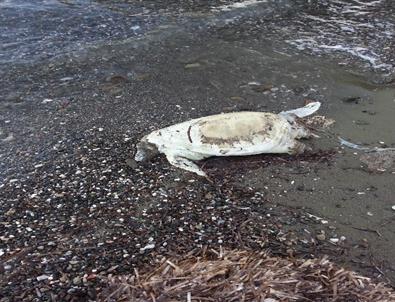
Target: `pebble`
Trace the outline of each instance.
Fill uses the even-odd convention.
[[[39,281],[43,281],[48,279],[50,277],[47,275],[41,275],[36,278],[38,282]]]
[[[77,276],[78,277],[73,278],[73,284],[75,285],[79,285],[81,282],[81,278]]]
[[[8,271],[12,269],[12,266],[10,265],[4,265],[4,270]]]
[[[69,81],[73,79],[73,77],[64,77],[59,80],[63,82],[65,81]]]
[[[54,101],[53,100],[53,99],[46,98],[48,99],[44,99],[42,102],[42,104],[46,104]]]
[[[146,247],[140,248],[140,250],[141,252],[145,252],[143,251],[148,250],[155,248],[155,244],[149,244],[145,246]]]
[[[9,209],[5,214],[7,216],[11,216],[17,211],[13,208]]]
[[[7,143],[5,142],[10,142],[14,140],[14,137],[12,133],[10,133],[6,138],[2,139],[1,140],[1,141]]]
[[[395,205],[393,205],[392,207],[392,211],[393,209],[395,212]]]
[[[368,240],[365,238],[363,239],[362,240],[361,246],[365,248],[368,248],[369,246]]]
[[[329,240],[333,243],[338,243],[339,242],[339,238],[332,238]]]
[[[320,233],[322,234],[319,234],[316,236],[318,240],[323,241],[327,240],[326,239],[325,233]]]
[[[138,166],[137,162],[132,158],[127,158],[125,161],[126,165],[131,168],[137,168]]]
[[[189,63],[191,64],[186,64],[185,67],[187,69],[196,68],[201,66],[201,64],[199,63]]]

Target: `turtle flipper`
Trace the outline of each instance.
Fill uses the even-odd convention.
[[[171,165],[181,169],[186,170],[190,172],[195,173],[201,176],[206,177],[207,177],[206,173],[199,168],[194,162],[184,157],[176,155],[170,154],[166,154],[167,159]]]
[[[287,111],[283,111],[278,114],[281,115],[288,119],[290,117],[293,115],[299,118],[303,118],[310,115],[314,114],[320,108],[321,104],[320,102],[313,102],[308,104],[303,107],[292,110]]]

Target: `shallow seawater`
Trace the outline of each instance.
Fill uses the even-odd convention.
[[[43,0],[39,1],[11,0],[1,0],[0,5],[0,37],[1,41],[0,50],[0,63],[34,62],[41,59],[45,59],[75,51],[81,50],[93,44],[125,39],[138,36],[156,25],[162,17],[156,13],[144,8],[137,4],[125,6],[115,3],[112,7],[111,2],[101,2],[84,0],[72,1]]]
[[[338,88],[334,94],[340,100],[333,110],[337,110],[334,112],[337,123],[336,131],[346,138],[359,144],[378,147],[395,147],[395,138],[393,133],[395,110],[395,88],[387,87],[378,87],[371,89],[361,86],[361,83],[349,82],[345,80],[338,84]]]
[[[300,13],[300,23],[293,24],[295,36],[286,41],[300,50],[306,50],[315,55],[328,54],[334,54],[338,53],[358,59],[366,65],[376,70],[393,72],[394,66],[389,60],[387,56],[393,48],[394,30],[394,21],[386,5],[387,1],[383,0],[376,1],[329,1],[322,5],[316,9],[308,9]],[[377,41],[389,41],[382,46],[378,48]],[[374,36],[374,40],[368,38]],[[370,17],[374,14],[374,18]]]

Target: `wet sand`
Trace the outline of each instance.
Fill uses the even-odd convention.
[[[242,247],[255,250],[268,249],[272,254],[305,257],[329,255],[330,259],[373,278],[395,284],[394,186],[395,167],[379,172],[370,171],[360,160],[361,152],[339,145],[338,135],[354,143],[368,146],[395,147],[394,135],[395,91],[392,70],[375,68],[359,58],[340,53],[314,55],[308,50],[297,50],[280,35],[280,20],[299,20],[285,9],[280,17],[271,14],[277,8],[262,3],[260,8],[219,13],[206,9],[186,11],[181,19],[170,19],[142,36],[99,43],[33,62],[2,63],[0,105],[0,189],[1,196],[0,253],[2,289],[0,295],[7,301],[58,299],[63,300],[93,299],[102,287],[100,276],[129,273],[153,261],[156,256],[185,252],[207,245],[211,247]],[[134,146],[141,136],[154,129],[204,115],[243,110],[278,112],[302,106],[306,100],[320,101],[323,105],[319,113],[335,120],[335,125],[308,142],[314,152],[297,157],[283,156],[257,156],[246,158],[212,159],[202,163],[213,182],[174,168],[161,156],[144,166],[133,162]],[[255,90],[248,82],[259,82],[269,89]],[[384,53],[379,59],[388,65],[394,61]],[[383,39],[383,45],[392,44],[392,39]]]

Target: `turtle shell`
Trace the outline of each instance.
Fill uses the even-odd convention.
[[[148,137],[149,141],[159,145],[159,149],[168,152],[173,148],[175,153],[181,154],[182,151],[188,152],[189,158],[191,152],[207,156],[216,156],[247,155],[263,153],[284,153],[289,151],[289,146],[293,144],[292,128],[288,121],[283,117],[276,114],[260,112],[236,112],[209,116],[174,125],[154,132]]]

